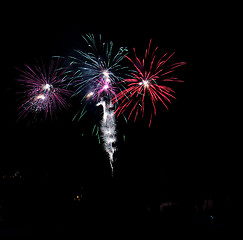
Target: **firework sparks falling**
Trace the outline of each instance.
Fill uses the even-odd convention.
[[[34,113],[35,116],[43,112],[45,117],[49,116],[47,115],[53,116],[53,112],[61,108],[66,108],[68,105],[66,99],[70,94],[70,90],[65,89],[64,86],[63,81],[67,78],[66,69],[60,67],[60,61],[51,60],[49,67],[41,66],[37,65],[32,68],[26,64],[25,66],[26,70],[18,70],[21,72],[20,77],[18,80],[24,89],[21,93],[23,95],[23,99],[18,109],[20,113],[20,117],[26,117],[30,113]]]
[[[109,157],[110,164],[112,172],[112,176],[113,174],[113,166],[114,160],[113,156],[116,149],[113,145],[116,141],[116,125],[115,121],[114,112],[112,109],[113,105],[111,103],[108,105],[106,105],[106,102],[102,100],[96,105],[99,106],[101,105],[103,108],[103,117],[101,123],[102,139],[103,139],[105,151],[108,153]]]
[[[145,110],[145,101],[152,105],[150,109],[152,109],[150,116],[149,127],[151,124],[153,114],[156,115],[156,103],[161,102],[167,110],[167,103],[171,103],[170,98],[174,98],[176,97],[172,94],[176,93],[169,87],[164,84],[167,82],[183,82],[175,77],[169,76],[176,68],[185,64],[185,62],[180,62],[172,64],[167,67],[168,62],[175,53],[170,54],[166,53],[160,58],[158,60],[156,54],[158,47],[151,51],[151,39],[148,47],[145,52],[145,56],[141,61],[137,56],[135,49],[134,48],[135,60],[133,60],[127,56],[126,56],[129,61],[134,65],[135,71],[131,73],[131,77],[124,80],[127,85],[126,89],[118,93],[115,98],[111,102],[116,103],[120,101],[118,108],[115,112],[118,116],[128,110],[130,111],[128,119],[134,114],[134,121],[136,121],[139,112],[144,118]]]

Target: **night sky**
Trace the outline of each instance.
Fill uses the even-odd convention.
[[[32,6],[17,5],[14,13],[8,8],[8,17],[2,21],[3,29],[1,34],[3,59],[2,72],[1,99],[2,140],[0,170],[2,175],[19,170],[36,196],[38,187],[44,196],[52,192],[49,188],[45,191],[44,184],[51,185],[55,192],[61,191],[74,192],[82,186],[86,187],[96,205],[103,201],[99,198],[108,199],[107,195],[111,196],[113,191],[125,201],[138,202],[152,203],[157,201],[203,199],[208,198],[230,198],[235,186],[235,153],[233,139],[235,110],[232,102],[233,78],[232,68],[236,61],[233,56],[237,48],[229,36],[234,30],[226,24],[227,20],[217,7],[202,6],[198,3],[193,6],[170,6],[166,3],[159,6],[135,5],[131,8],[124,3],[116,6],[91,6],[87,4],[64,6],[48,6],[39,4]],[[118,138],[114,176],[112,180],[107,156],[96,137],[82,136],[82,132],[89,126],[89,121],[72,122],[72,118],[76,112],[78,104],[71,105],[69,109],[59,113],[55,119],[30,124],[24,120],[17,122],[16,105],[18,86],[15,80],[19,74],[15,68],[23,68],[24,64],[32,65],[41,60],[48,62],[51,56],[70,56],[84,44],[80,36],[86,33],[102,34],[103,39],[114,42],[115,47],[126,46],[130,51],[134,46],[139,53],[143,54],[151,37],[153,46],[159,45],[160,52],[169,51],[176,51],[173,61],[184,61],[188,63],[175,71],[185,83],[175,83],[172,88],[176,91],[176,98],[169,107],[168,112],[165,108],[157,109],[158,115],[153,118],[151,127],[141,118],[134,124],[132,120],[126,124],[117,119]]]

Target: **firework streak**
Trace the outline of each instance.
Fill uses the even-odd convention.
[[[103,139],[105,151],[108,153],[109,157],[110,164],[112,172],[112,176],[113,174],[113,164],[114,160],[113,156],[116,149],[113,145],[116,141],[116,125],[115,121],[114,112],[112,109],[113,105],[110,103],[107,107],[105,101],[101,100],[96,106],[100,106],[100,104],[103,108],[103,117],[101,123],[102,139]]]

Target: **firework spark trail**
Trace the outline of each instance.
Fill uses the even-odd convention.
[[[103,108],[103,117],[101,123],[102,139],[103,139],[105,151],[108,153],[112,174],[113,176],[113,170],[114,172],[113,166],[114,160],[113,156],[116,149],[113,145],[116,141],[116,125],[115,121],[114,112],[112,109],[113,105],[111,103],[107,105],[106,106],[106,102],[103,100],[102,100],[95,106],[100,106],[100,104]]]

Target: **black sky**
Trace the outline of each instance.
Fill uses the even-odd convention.
[[[143,53],[151,37],[161,50],[176,51],[175,60],[188,62],[179,71],[184,83],[175,86],[177,98],[170,107],[169,111],[161,109],[149,129],[141,120],[134,124],[120,125],[117,158],[117,179],[141,187],[145,185],[170,187],[179,192],[182,186],[189,191],[222,192],[231,190],[233,166],[228,163],[234,160],[231,140],[233,136],[230,127],[234,113],[230,100],[228,87],[231,83],[233,62],[231,61],[235,46],[227,37],[232,34],[233,29],[226,26],[227,20],[218,8],[208,5],[201,6],[201,4],[176,6],[165,4],[159,6],[151,4],[137,5],[130,7],[125,3],[109,6],[104,5],[95,7],[80,3],[78,7],[73,4],[61,6],[52,6],[41,4],[17,7],[14,12],[7,8],[8,18],[3,19],[2,50],[4,58],[2,80],[3,97],[1,102],[4,133],[4,141],[1,162],[1,169],[17,168],[26,169],[33,174],[47,172],[63,180],[67,176],[89,182],[95,182],[110,176],[108,160],[95,137],[81,137],[82,127],[79,123],[72,123],[73,109],[63,113],[55,120],[31,126],[24,122],[16,123],[16,92],[18,88],[15,81],[18,74],[14,67],[22,68],[26,64],[34,64],[41,59],[45,60],[54,55],[67,56],[82,46],[81,35],[87,33],[103,34],[104,39],[113,41],[116,46],[126,46],[130,49],[134,48]],[[126,136],[125,144],[122,139],[122,135]]]

